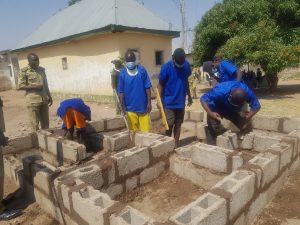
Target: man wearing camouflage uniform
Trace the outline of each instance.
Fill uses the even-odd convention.
[[[39,67],[39,59],[37,55],[33,53],[29,53],[27,57],[29,65],[26,67],[21,69],[18,79],[19,89],[26,91],[26,102],[28,110],[30,123],[33,131],[39,130],[39,123],[41,124],[41,128],[45,129],[49,128],[49,108],[52,104],[52,98],[48,86],[47,78],[46,77],[45,70],[43,67]]]
[[[118,84],[120,71],[123,67],[122,62],[120,59],[116,59],[111,62],[112,63],[114,64],[114,68],[111,72],[111,85],[113,89],[114,93],[114,97],[116,110],[116,115],[121,115],[121,110],[117,100],[118,94]]]

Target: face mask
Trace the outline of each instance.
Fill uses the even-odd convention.
[[[174,63],[177,68],[183,68],[184,64],[180,64],[182,65],[176,63],[175,61]]]
[[[128,62],[127,61],[126,66],[129,70],[134,70],[136,67],[136,63],[134,62]]]

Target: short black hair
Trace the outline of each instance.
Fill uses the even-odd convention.
[[[27,56],[28,61],[30,57],[36,57],[38,59],[40,58],[36,55],[38,54],[33,53],[29,53]]]
[[[127,52],[125,54],[125,61],[128,62],[135,62],[136,61],[136,57],[134,51],[132,50],[127,50]]]
[[[178,48],[174,50],[173,55],[174,58],[181,57],[185,57],[186,55],[184,49],[180,48]]]

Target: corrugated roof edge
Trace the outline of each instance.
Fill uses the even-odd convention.
[[[111,24],[111,25],[106,26],[99,29],[92,30],[90,31],[77,34],[69,36],[55,40],[25,47],[11,50],[12,53],[15,53],[34,48],[38,48],[41,47],[71,40],[77,38],[94,34],[97,34],[107,32],[117,33],[118,32],[132,31],[144,33],[149,33],[162,35],[174,37],[179,37],[180,35],[180,31],[174,31],[158,30],[141,28],[133,27],[129,27],[118,25]]]

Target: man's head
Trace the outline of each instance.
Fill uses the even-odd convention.
[[[126,66],[129,70],[134,70],[136,67],[136,57],[133,51],[132,50],[128,50],[125,54],[125,58]]]
[[[236,106],[242,106],[245,102],[247,98],[247,95],[245,91],[241,88],[235,88],[231,90],[230,94],[228,99],[231,105]]]
[[[122,68],[122,61],[120,59],[116,59],[110,62],[113,63],[116,69],[118,69]]]
[[[28,62],[30,67],[34,69],[37,69],[39,65],[39,57],[34,53],[29,53],[27,56]]]
[[[173,53],[172,57],[173,61],[176,66],[176,67],[180,68],[183,67],[185,60],[186,57],[185,52],[182,48],[177,48]]]

